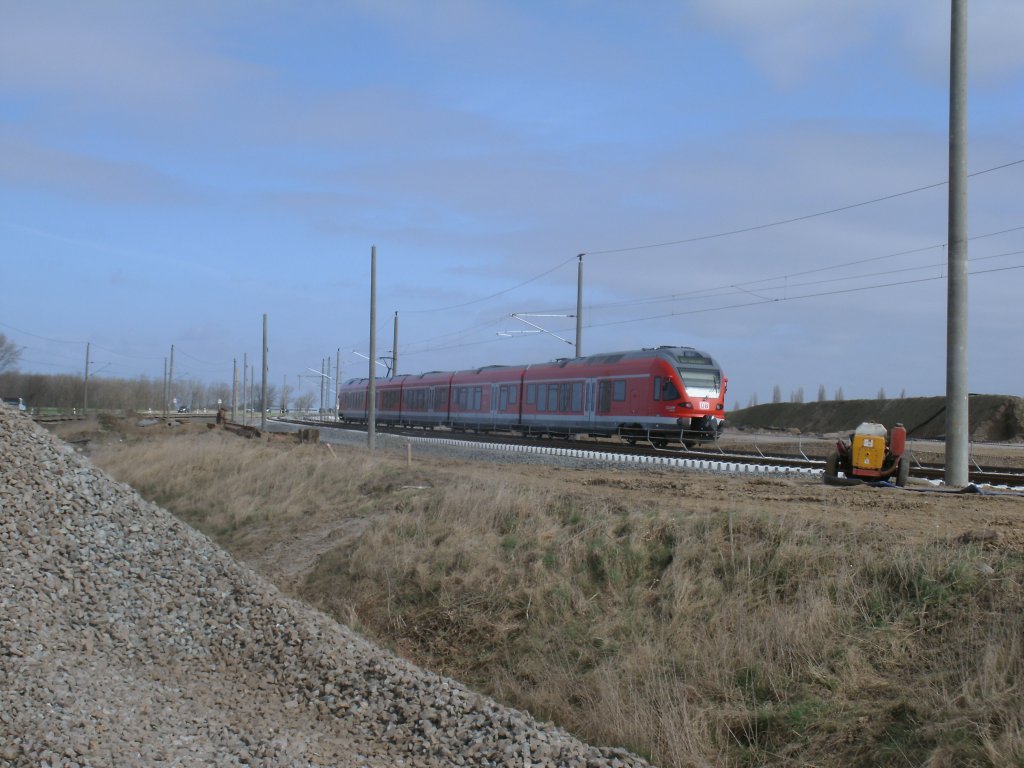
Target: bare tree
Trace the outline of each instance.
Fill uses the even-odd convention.
[[[879,390],[877,397],[878,400],[885,400],[887,399],[885,390],[883,385]]]
[[[834,397],[834,401],[840,402],[845,399],[842,386],[836,390]]]
[[[297,411],[307,411],[311,409],[315,399],[315,397],[311,392],[306,392],[294,398],[294,406]]]
[[[775,385],[773,389],[772,403],[781,403],[782,401],[781,387],[779,385]]]
[[[790,402],[795,403],[804,403],[804,392],[803,387],[799,387],[798,389],[792,392],[791,391]]]
[[[0,334],[0,372],[11,370],[15,370],[20,359],[22,350],[17,346],[13,340],[9,340],[4,334]]]
[[[749,397],[748,403],[748,407],[754,407],[758,405],[758,398],[756,392]]]
[[[817,400],[819,402],[824,402],[827,398],[825,385],[820,383],[818,391]]]

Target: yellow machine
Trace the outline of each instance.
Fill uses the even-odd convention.
[[[896,486],[905,486],[909,477],[910,457],[906,450],[906,429],[899,423],[890,432],[881,424],[865,422],[857,427],[848,444],[842,440],[837,440],[836,449],[827,459],[824,473],[826,481],[837,476],[841,471],[849,480],[882,481],[895,477]]]
[[[881,470],[885,458],[886,448],[886,431],[883,425],[871,423],[863,423],[858,427],[851,440],[852,468],[856,470],[867,470],[876,471]]]

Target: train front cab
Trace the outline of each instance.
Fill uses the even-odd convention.
[[[596,400],[592,418],[595,425],[593,431],[599,434],[617,433],[632,443],[638,440],[648,440],[658,447],[673,441],[687,446],[717,438],[724,420],[725,381],[716,362],[706,354],[690,348],[661,347],[652,349],[586,359],[595,374]]]
[[[675,407],[677,423],[684,444],[693,443],[717,439],[724,424],[725,413],[724,408],[727,380],[717,362],[707,354],[691,348],[659,349],[661,359],[668,363],[673,374],[669,379],[679,391]]]

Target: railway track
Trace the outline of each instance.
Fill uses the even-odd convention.
[[[552,447],[602,454],[633,456],[638,460],[675,458],[715,464],[765,466],[808,471],[824,470],[825,458],[808,457],[802,450],[800,455],[766,454],[761,451],[688,449],[658,448],[640,441],[631,444],[618,438],[575,438],[526,436],[505,432],[487,433],[443,429],[437,430],[417,428],[387,427],[378,425],[377,433],[417,439],[432,438],[452,440],[469,444],[507,445],[511,448]],[[1001,486],[1024,489],[1024,471],[1011,467],[975,467],[969,471],[969,482],[975,485]],[[910,477],[941,482],[945,473],[944,465],[916,462],[911,467]],[[320,427],[365,431],[365,426],[356,424],[289,419],[280,419],[289,423]]]

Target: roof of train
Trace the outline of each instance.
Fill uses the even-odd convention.
[[[691,347],[665,346],[591,355],[578,358],[562,358],[546,362],[517,365],[492,365],[456,371],[433,371],[420,374],[402,374],[395,379],[377,378],[378,382],[402,381],[454,374],[480,373],[505,369],[527,369],[535,367],[556,366],[581,366],[613,364],[622,360],[634,360],[661,357],[673,364],[694,365],[718,367],[717,362],[708,354]],[[367,377],[348,380],[345,385],[368,382]]]

